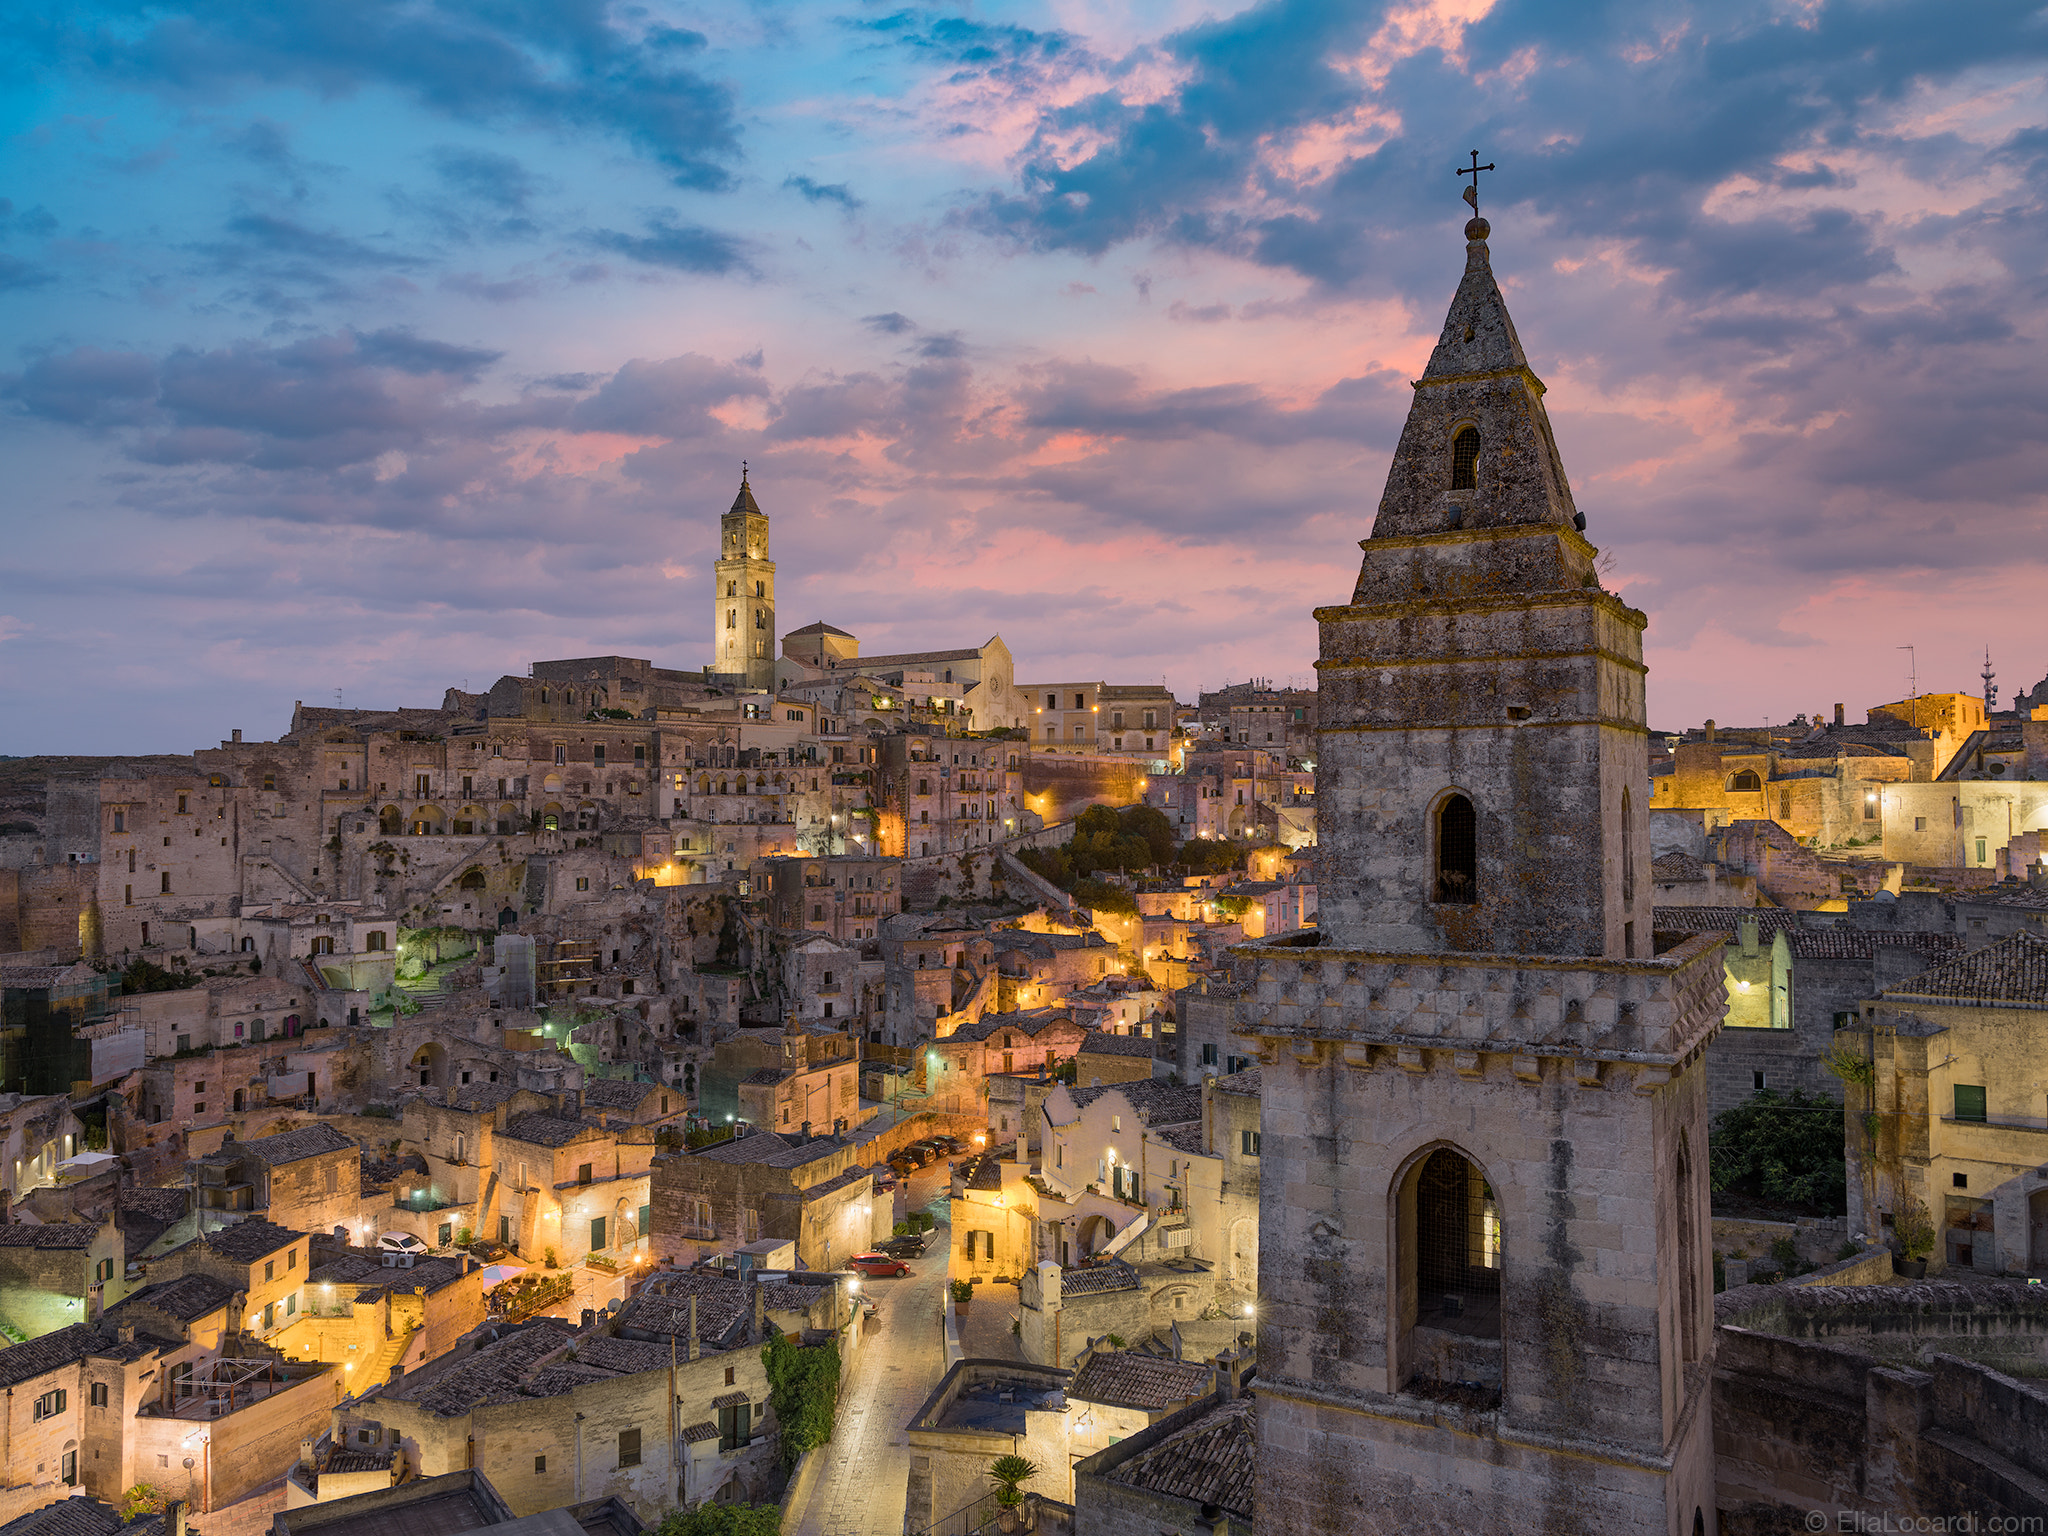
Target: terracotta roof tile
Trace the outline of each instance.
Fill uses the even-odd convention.
[[[1207,1394],[1216,1385],[1211,1371],[1203,1365],[1122,1351],[1094,1353],[1074,1376],[1067,1390],[1072,1398],[1152,1411],[1170,1409]]]
[[[1245,1520],[1252,1518],[1257,1469],[1256,1401],[1251,1398],[1240,1398],[1224,1404],[1109,1471],[1111,1481],[1204,1505],[1215,1505]]]
[[[2048,940],[2023,932],[1952,960],[1888,989],[1884,995],[1993,1006],[2017,1004],[2048,1005]]]
[[[1063,1270],[1061,1278],[1061,1297],[1110,1293],[1139,1287],[1138,1275],[1132,1267],[1120,1261],[1113,1261],[1092,1268]]]

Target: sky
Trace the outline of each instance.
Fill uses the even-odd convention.
[[[1478,148],[1493,257],[1611,587],[1646,613],[1652,726],[1755,723],[1938,689],[1976,691],[1987,645],[2006,697],[2048,675],[2048,370],[2042,360],[2048,15],[2036,4],[1894,0],[1339,3],[1101,0],[955,6],[455,0],[73,2],[0,15],[0,754],[175,751],[286,730],[292,704],[427,705],[550,657],[620,653],[693,669],[711,659],[710,560],[744,458],[772,531],[782,629],[826,619],[876,654],[1007,641],[1020,680],[1168,681],[1182,698],[1250,676],[1310,681],[1317,606],[1347,599],[1403,415],[1463,266],[1459,164]]]

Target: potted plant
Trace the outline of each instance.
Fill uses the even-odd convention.
[[[1907,1196],[1894,1217],[1894,1237],[1899,1249],[1894,1258],[1894,1271],[1902,1277],[1917,1280],[1925,1277],[1928,1256],[1934,1247],[1937,1235],[1927,1207],[1915,1198]]]
[[[957,1310],[965,1309],[972,1301],[972,1287],[970,1281],[963,1279],[956,1279],[950,1283],[949,1289],[950,1297]]]
[[[996,1485],[995,1498],[999,1507],[998,1524],[1004,1531],[1016,1531],[1020,1524],[1018,1509],[1025,1498],[1019,1484],[1036,1476],[1039,1470],[1035,1464],[1021,1456],[1010,1454],[996,1458],[990,1465],[988,1475]]]

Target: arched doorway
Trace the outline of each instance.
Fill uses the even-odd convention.
[[[1079,1248],[1084,1255],[1096,1254],[1106,1247],[1116,1234],[1116,1225],[1107,1217],[1096,1213],[1083,1219],[1078,1232]]]
[[[517,912],[513,908],[508,906],[500,910],[497,916],[497,924],[500,930],[509,929],[517,923]]]

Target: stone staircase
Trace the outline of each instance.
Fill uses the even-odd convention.
[[[416,1332],[409,1329],[387,1340],[381,1351],[361,1367],[362,1375],[348,1383],[348,1390],[358,1396],[372,1387],[380,1385],[388,1380],[393,1369],[403,1357]]]

